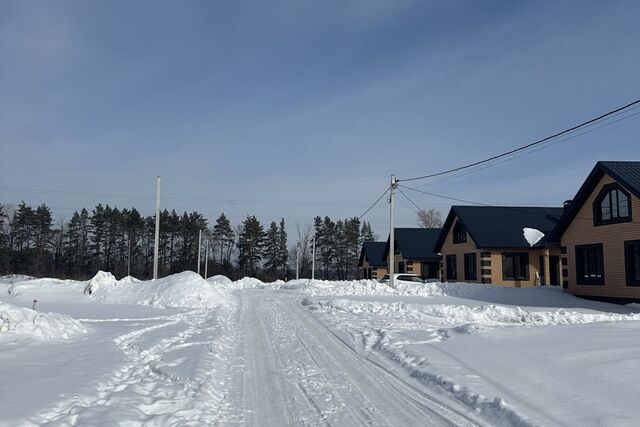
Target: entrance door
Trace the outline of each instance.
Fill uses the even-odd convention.
[[[550,285],[559,286],[560,282],[559,268],[560,262],[560,256],[550,256],[549,260],[550,264],[549,268],[550,276]]]

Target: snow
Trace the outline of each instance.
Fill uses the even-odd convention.
[[[220,285],[229,285],[232,281],[227,277],[223,275],[216,275],[211,277],[207,278],[207,282]]]
[[[42,313],[31,309],[0,302],[0,343],[8,341],[13,341],[25,338],[30,338],[43,340],[66,339],[76,335],[88,332],[89,329],[81,323],[67,315],[52,313]]]
[[[533,247],[546,235],[543,233],[539,230],[532,228],[525,228],[527,227],[523,228],[523,234],[527,242],[529,243],[530,247]]]
[[[212,308],[229,304],[230,296],[228,290],[213,284],[205,280],[198,274],[190,271],[186,271],[155,280],[135,283],[127,282],[118,282],[105,275],[98,276],[99,284],[90,297],[95,300],[108,303],[132,303],[148,305],[161,308],[171,307],[196,308]]]
[[[486,285],[454,283],[440,284],[441,296],[426,298],[407,295],[343,295],[332,298],[307,295],[301,299],[302,306],[344,335],[354,350],[369,358],[377,357],[390,369],[401,369],[409,377],[431,389],[440,390],[478,412],[493,425],[521,426],[536,425],[593,425],[593,419],[600,425],[635,425],[640,412],[632,399],[640,389],[636,355],[640,352],[640,309],[634,304],[622,306],[579,299],[552,287],[517,289]]]
[[[398,282],[396,288],[372,280],[330,281],[305,279],[267,283],[249,277],[234,281],[220,275],[204,280],[194,272],[185,272],[146,282],[128,277],[117,281],[109,272],[100,272],[90,281],[12,277],[0,279],[0,396],[0,425],[281,425],[300,424],[363,425],[475,425],[510,426],[551,425],[636,425],[640,412],[637,402],[640,380],[636,358],[640,351],[640,305],[616,305],[579,299],[555,287],[517,289],[483,284]],[[35,310],[30,309],[34,299],[39,300]],[[83,291],[91,283],[91,296]]]

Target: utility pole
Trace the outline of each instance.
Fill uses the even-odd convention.
[[[197,274],[200,274],[201,256],[201,246],[202,234],[202,230],[199,230],[198,238],[198,242],[197,261]]]
[[[205,241],[205,260],[204,273],[204,277],[205,281],[207,279],[208,267],[208,258],[209,254],[208,237]]]
[[[160,219],[160,192],[161,178],[159,175],[157,178],[157,185],[156,208],[155,229],[154,252],[153,276],[153,280],[158,278],[158,267],[159,245]]]
[[[394,216],[394,192],[397,187],[397,181],[395,175],[391,175],[391,181],[389,202],[390,206],[390,222],[389,245],[389,259],[388,263],[389,269],[389,283],[392,288],[395,288],[394,272],[395,254],[395,239]]]
[[[312,256],[312,273],[311,280],[315,280],[315,271],[316,251],[316,238],[315,233],[313,237]]]
[[[131,237],[129,234],[128,239],[128,252],[127,259],[128,257],[127,264],[127,276],[130,276],[130,272],[131,256]]]
[[[300,279],[299,278],[299,243],[296,247],[296,280]]]

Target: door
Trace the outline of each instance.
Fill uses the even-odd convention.
[[[550,281],[550,285],[559,286],[560,282],[560,274],[559,276],[560,268],[559,269],[560,261],[560,256],[550,256],[549,260],[550,266],[549,265]]]

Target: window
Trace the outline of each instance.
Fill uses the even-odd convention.
[[[477,272],[476,253],[465,253],[464,256],[464,270],[465,280],[477,280]]]
[[[398,263],[398,273],[405,273],[406,271],[406,266],[405,262],[402,261]]]
[[[413,271],[413,262],[411,261],[407,261],[406,264],[406,272],[408,273],[412,273]]]
[[[419,283],[423,283],[423,281],[419,276],[407,275],[401,275],[397,276],[397,278],[398,281],[403,281]]]
[[[604,285],[603,254],[603,245],[601,244],[579,245],[575,246],[576,258],[576,263],[577,285]]]
[[[520,252],[506,253],[506,252],[502,254],[502,260],[503,280],[529,280],[529,254],[525,252]]]
[[[630,195],[617,184],[609,184],[604,187],[594,201],[593,212],[594,210],[594,226],[631,221],[631,212]]]
[[[462,223],[458,220],[454,226],[453,231],[453,243],[456,244],[461,243],[465,243],[467,240],[467,234],[466,229]]]
[[[456,255],[447,255],[446,258],[446,264],[447,280],[457,280],[457,262]]]
[[[635,240],[631,241],[625,241],[625,267],[628,286],[640,286],[640,240]]]
[[[438,275],[440,266],[440,262],[421,262],[421,274],[422,278],[427,279],[438,279]]]

